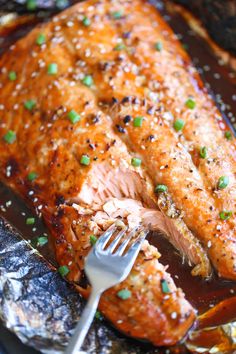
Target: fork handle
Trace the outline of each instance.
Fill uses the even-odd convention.
[[[95,315],[97,309],[101,294],[102,293],[94,289],[91,294],[84,310],[76,327],[73,335],[65,352],[65,354],[77,354],[81,347],[91,325]]]

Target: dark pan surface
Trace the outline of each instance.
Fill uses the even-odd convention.
[[[49,269],[48,264],[43,258],[33,252],[17,232],[9,227],[2,218],[0,224],[0,276],[6,275],[0,287],[0,317],[5,326],[9,327],[22,341],[47,353],[53,348],[54,352],[60,353],[68,338],[65,334],[69,332],[73,327],[83,306],[83,301],[70,285],[66,284],[53,269]],[[235,73],[215,57],[207,43],[193,33],[181,17],[174,13],[168,14],[163,6],[162,2],[152,1],[156,4],[177,34],[185,46],[208,88],[212,93],[222,112],[228,124],[236,127],[235,121],[236,107]],[[236,288],[236,284],[216,279],[209,283],[190,276],[189,268],[182,265],[181,260],[178,255],[173,256],[173,249],[162,239],[157,246],[163,254],[162,263],[171,264],[170,271],[173,275],[177,275],[176,283],[184,289],[188,298],[201,312],[225,298],[232,297]],[[96,320],[86,343],[86,348],[89,353],[120,353],[135,354],[168,353],[165,349],[156,349],[149,345],[125,338],[111,327],[103,320]],[[25,225],[25,218],[33,213],[4,186],[0,184],[0,214],[17,227],[28,241],[46,231],[39,219],[35,231]],[[53,12],[58,11],[55,2],[42,0],[40,4],[40,9],[36,9],[38,16],[24,24],[0,33],[1,53],[18,38],[23,36],[36,23],[47,19]],[[21,354],[19,344],[15,341],[16,347],[12,346],[14,341],[8,332],[0,329],[0,337],[7,346],[7,353],[14,353]],[[25,6],[17,4],[13,1],[0,1],[0,9],[19,11],[22,14],[27,12]],[[49,246],[38,250],[53,265],[57,265]],[[10,317],[5,304],[9,300],[15,307],[14,316]],[[188,351],[181,345],[178,349],[174,348],[171,352],[185,353]],[[37,327],[32,326],[32,316],[37,319]],[[151,243],[156,244],[156,238],[150,236]],[[16,315],[21,312],[25,313],[23,318]],[[0,347],[0,354],[4,353],[5,349]],[[48,2],[50,11],[46,11]],[[11,206],[5,203],[12,201]],[[29,353],[35,353],[30,348]],[[21,351],[27,354],[26,349]],[[43,314],[40,318],[39,313]]]

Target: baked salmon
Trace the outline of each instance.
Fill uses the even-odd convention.
[[[187,243],[194,238],[178,214],[171,219],[157,207],[157,200],[152,183],[146,171],[131,164],[132,157],[123,141],[113,132],[111,119],[99,107],[96,95],[90,88],[88,76],[71,79],[71,75],[80,75],[70,71],[72,67],[83,67],[54,37],[55,18],[51,23],[34,31],[15,45],[1,60],[1,103],[4,107],[1,117],[1,178],[31,204],[44,219],[55,239],[55,247],[58,261],[66,273],[69,280],[79,283],[84,268],[84,259],[91,247],[91,242],[97,237],[115,220],[120,217],[131,226],[143,220],[153,228],[166,233],[170,239],[173,232],[185,236]],[[128,335],[148,340],[157,345],[168,345],[176,343],[185,335],[195,320],[195,311],[185,298],[182,290],[177,288],[166,269],[159,261],[160,253],[146,242],[128,279],[118,286],[104,294],[100,303],[100,310],[115,326]],[[198,269],[202,267],[207,274],[209,266],[201,245],[195,242],[196,247],[191,245],[189,256]],[[61,15],[62,19],[81,9],[80,5]],[[130,294],[129,298],[124,298],[120,295],[124,289]],[[85,296],[89,290],[79,287],[79,291]],[[12,79],[13,71],[17,77]]]
[[[153,7],[139,0],[129,1],[89,0],[71,8],[36,29],[15,44],[0,58],[0,169],[1,179],[18,193],[22,195],[44,220],[48,226],[55,241],[55,250],[59,264],[63,266],[69,280],[79,283],[83,273],[84,259],[96,239],[114,220],[121,219],[130,226],[140,223],[165,234],[168,238],[194,266],[192,273],[208,277],[211,272],[210,259],[220,275],[235,279],[235,242],[233,216],[224,220],[219,219],[219,206],[202,173],[184,144],[166,121],[163,110],[170,102],[165,100],[165,78],[168,67],[163,70],[160,86],[156,75],[154,82],[148,78],[153,58],[160,50],[160,44],[152,42],[156,33],[165,36],[168,54],[171,61],[172,45],[181,48],[172,33]],[[126,281],[104,293],[99,307],[103,313],[115,326],[128,335],[150,341],[156,345],[173,345],[183,337],[193,324],[196,316],[193,307],[185,298],[182,290],[177,288],[166,268],[161,264],[159,251],[145,242],[131,273]],[[186,74],[186,90],[192,79],[190,68]],[[177,61],[185,60],[186,54],[179,48]],[[80,284],[77,289],[86,296],[90,289],[83,289]],[[177,75],[171,71],[174,85],[178,85]],[[146,57],[137,56],[139,49],[146,51]],[[163,96],[162,109],[159,104],[159,96]],[[229,166],[233,165],[233,154],[228,161]],[[203,93],[202,101],[210,99]],[[127,289],[128,297],[121,296]]]

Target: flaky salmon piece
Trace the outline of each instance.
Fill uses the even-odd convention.
[[[51,23],[35,30],[19,42],[1,58],[0,92],[2,109],[0,131],[0,167],[1,179],[27,200],[44,219],[55,241],[55,248],[57,259],[68,279],[78,284],[83,275],[84,259],[94,242],[112,222],[120,218],[131,226],[140,222],[155,230],[160,230],[167,234],[170,239],[173,233],[177,240],[183,238],[189,249],[189,256],[193,264],[197,266],[196,273],[209,274],[209,262],[204,251],[177,213],[168,217],[167,212],[158,208],[158,200],[151,180],[145,170],[132,165],[132,158],[126,146],[112,128],[113,121],[98,105],[96,92],[91,91],[92,77],[79,74],[83,64],[64,47],[61,40],[55,37],[59,26],[55,18]],[[195,310],[185,298],[182,290],[177,288],[167,270],[159,261],[160,253],[146,241],[130,275],[122,284],[104,293],[99,307],[104,314],[115,326],[128,335],[150,341],[156,345],[171,345],[181,340],[194,323],[196,316]],[[61,15],[61,21],[66,16],[81,10],[81,4]],[[89,290],[79,286],[79,291],[86,296]],[[120,290],[124,290],[130,296],[125,299]]]

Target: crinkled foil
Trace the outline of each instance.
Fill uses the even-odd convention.
[[[78,320],[84,305],[84,301],[71,285],[67,283],[60,276],[21,236],[17,231],[10,226],[7,222],[0,218],[0,319],[7,328],[18,336],[22,342],[46,354],[63,353],[69,338]],[[122,336],[104,320],[95,319],[87,338],[83,349],[92,354],[125,354],[186,353],[190,352],[197,353],[236,353],[236,323],[234,322],[192,332],[186,342],[187,350],[185,346],[168,349],[158,349],[146,344]],[[7,24],[17,17],[16,12],[21,13],[25,11],[25,0],[10,1],[0,0],[0,11],[4,11],[4,15],[0,19],[0,26]],[[37,3],[43,11],[49,6],[49,10],[56,11],[55,4],[63,4],[63,1],[49,0],[38,0]],[[209,336],[209,340],[201,344],[201,338]],[[212,333],[214,333],[215,342],[211,343]],[[155,4],[156,0],[152,0]]]
[[[46,261],[21,237],[19,233],[8,224],[5,220],[0,218],[0,317],[4,325],[18,336],[22,342],[31,346],[39,350],[43,353],[51,354],[62,353],[77,322],[84,305],[84,301],[71,285],[64,281],[58,273],[52,269]],[[92,327],[85,342],[84,348],[88,353],[111,354],[123,353],[132,354],[152,354],[161,352],[149,345],[143,344],[126,338],[113,329],[103,320],[95,319]]]

